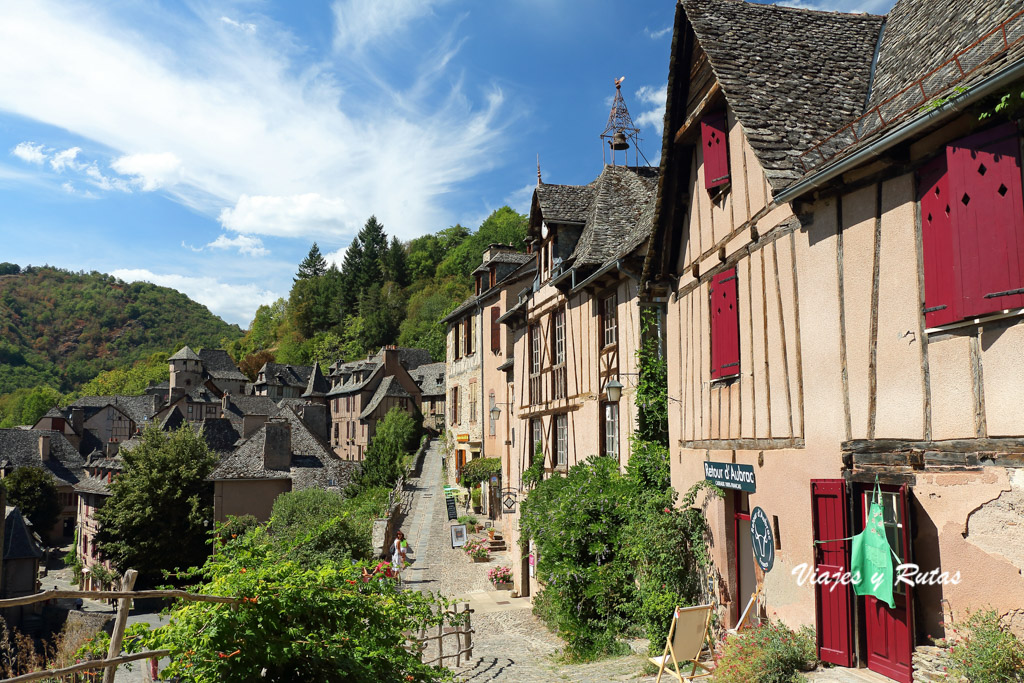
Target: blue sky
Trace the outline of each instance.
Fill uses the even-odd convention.
[[[601,171],[600,132],[605,128],[616,77],[625,76],[623,95],[643,140],[641,149],[653,164],[658,160],[674,1],[554,0],[352,0],[285,2],[41,1],[3,4],[0,27],[0,261],[108,272],[127,280],[142,279],[181,290],[229,321],[246,327],[258,305],[287,295],[297,265],[315,239],[324,252],[338,259],[367,218],[375,213],[390,234],[405,240],[458,223],[472,228],[503,203],[525,212],[535,182],[538,153],[545,182],[587,183]],[[893,0],[806,0],[791,5],[835,10],[886,12]]]

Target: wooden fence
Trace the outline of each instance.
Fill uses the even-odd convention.
[[[122,655],[121,649],[132,599],[153,598],[177,599],[194,602],[224,603],[235,605],[242,603],[242,598],[191,593],[183,590],[132,590],[137,578],[137,571],[129,568],[122,579],[122,591],[49,590],[32,595],[0,600],[0,609],[65,598],[118,599],[118,607],[107,656],[103,659],[85,661],[67,667],[33,672],[2,680],[0,683],[18,683],[48,679],[64,681],[78,681],[81,673],[100,669],[104,670],[103,683],[113,683],[117,667],[121,664],[146,659],[157,659],[170,655],[170,650],[158,650]],[[461,613],[456,605],[441,612],[436,635],[427,635],[426,629],[421,629],[418,638],[410,638],[409,650],[419,654],[423,662],[443,667],[445,659],[455,658],[457,667],[463,660],[468,662],[473,650],[471,617],[473,610],[466,603]],[[427,643],[437,642],[437,656],[425,661]],[[455,638],[454,651],[445,655],[444,638]]]

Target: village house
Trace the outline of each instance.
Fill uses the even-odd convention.
[[[0,522],[0,540],[2,540],[0,568],[0,599],[17,598],[36,593],[40,590],[39,571],[44,552],[30,522],[24,517],[19,508],[3,505],[4,496],[0,492],[0,510],[4,510],[4,517]],[[0,614],[8,627],[15,627],[24,632],[34,632],[41,624],[42,603],[3,608]]]
[[[446,388],[445,380],[446,362],[425,364],[411,371],[410,375],[420,388],[421,396],[421,408],[424,428],[432,435],[438,435],[444,432]]]
[[[274,501],[279,494],[313,487],[340,492],[352,481],[359,464],[340,460],[326,441],[314,434],[292,407],[285,407],[231,453],[222,459],[210,477],[214,485],[214,521],[221,524],[230,516],[253,515],[262,522],[269,521]]]
[[[1016,0],[898,0],[887,17],[820,12],[727,0],[680,0],[675,21],[652,259],[643,266],[646,299],[667,302],[666,337],[672,481],[680,492],[707,478],[725,486],[726,496],[701,499],[711,528],[715,600],[725,625],[733,625],[759,585],[762,609],[793,626],[815,625],[821,660],[842,666],[865,666],[897,681],[911,681],[914,648],[943,635],[952,616],[991,606],[1024,633],[1024,559],[1020,518],[1024,505],[1024,414],[1019,407],[1024,378],[1024,204],[1022,200],[1020,123],[997,115],[978,120],[1004,93],[1021,91],[1024,77],[1024,14]],[[860,532],[876,480],[880,486],[887,540],[899,560],[960,577],[957,584],[896,586],[895,608],[831,581],[816,585],[793,575],[800,567],[840,573],[850,570],[850,536]],[[775,562],[766,574],[754,563],[751,523]]]
[[[78,450],[81,455],[86,456],[96,451],[114,454],[121,443],[129,439],[151,422],[161,403],[159,398],[151,395],[135,396],[83,396],[64,408],[53,408],[34,424],[32,429],[46,431],[51,430],[61,432]]]
[[[481,265],[474,271],[474,294],[443,319],[447,326],[446,363],[445,379],[447,390],[448,430],[455,457],[449,475],[456,477],[467,462],[478,457],[498,457],[506,460],[510,436],[509,407],[513,404],[509,398],[504,370],[498,370],[512,355],[507,332],[498,322],[498,318],[507,310],[509,297],[514,298],[513,287],[517,291],[525,286],[525,280],[532,272],[533,257],[508,245],[492,244],[483,252]],[[496,406],[499,412],[491,414]]]
[[[85,476],[84,459],[62,433],[53,431],[14,428],[16,429],[0,429],[0,479],[7,477],[19,468],[30,467],[41,469],[50,475],[57,487],[59,500],[62,508],[60,515],[53,528],[36,530],[51,542],[73,538],[75,526],[76,503],[73,487]]]
[[[300,397],[307,388],[312,370],[312,366],[301,366],[268,362],[260,368],[256,380],[253,384],[254,393],[259,396],[268,396],[275,399]]]
[[[332,364],[330,378],[333,385],[326,395],[330,411],[331,421],[330,443],[338,456],[345,460],[361,461],[376,431],[377,424],[394,406],[405,410],[421,421],[422,392],[417,382],[410,373],[423,366],[430,364],[430,355],[426,350],[388,346],[363,361]]]

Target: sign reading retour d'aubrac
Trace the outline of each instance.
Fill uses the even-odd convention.
[[[752,493],[756,491],[756,480],[753,466],[739,464],[704,461],[705,479],[710,481],[720,488],[735,489]]]

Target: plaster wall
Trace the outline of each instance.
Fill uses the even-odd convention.
[[[230,516],[254,515],[260,522],[267,522],[270,518],[273,504],[278,495],[291,491],[291,481],[287,479],[261,479],[259,480],[221,480],[215,482],[214,499],[214,508],[215,521],[223,522]]]

